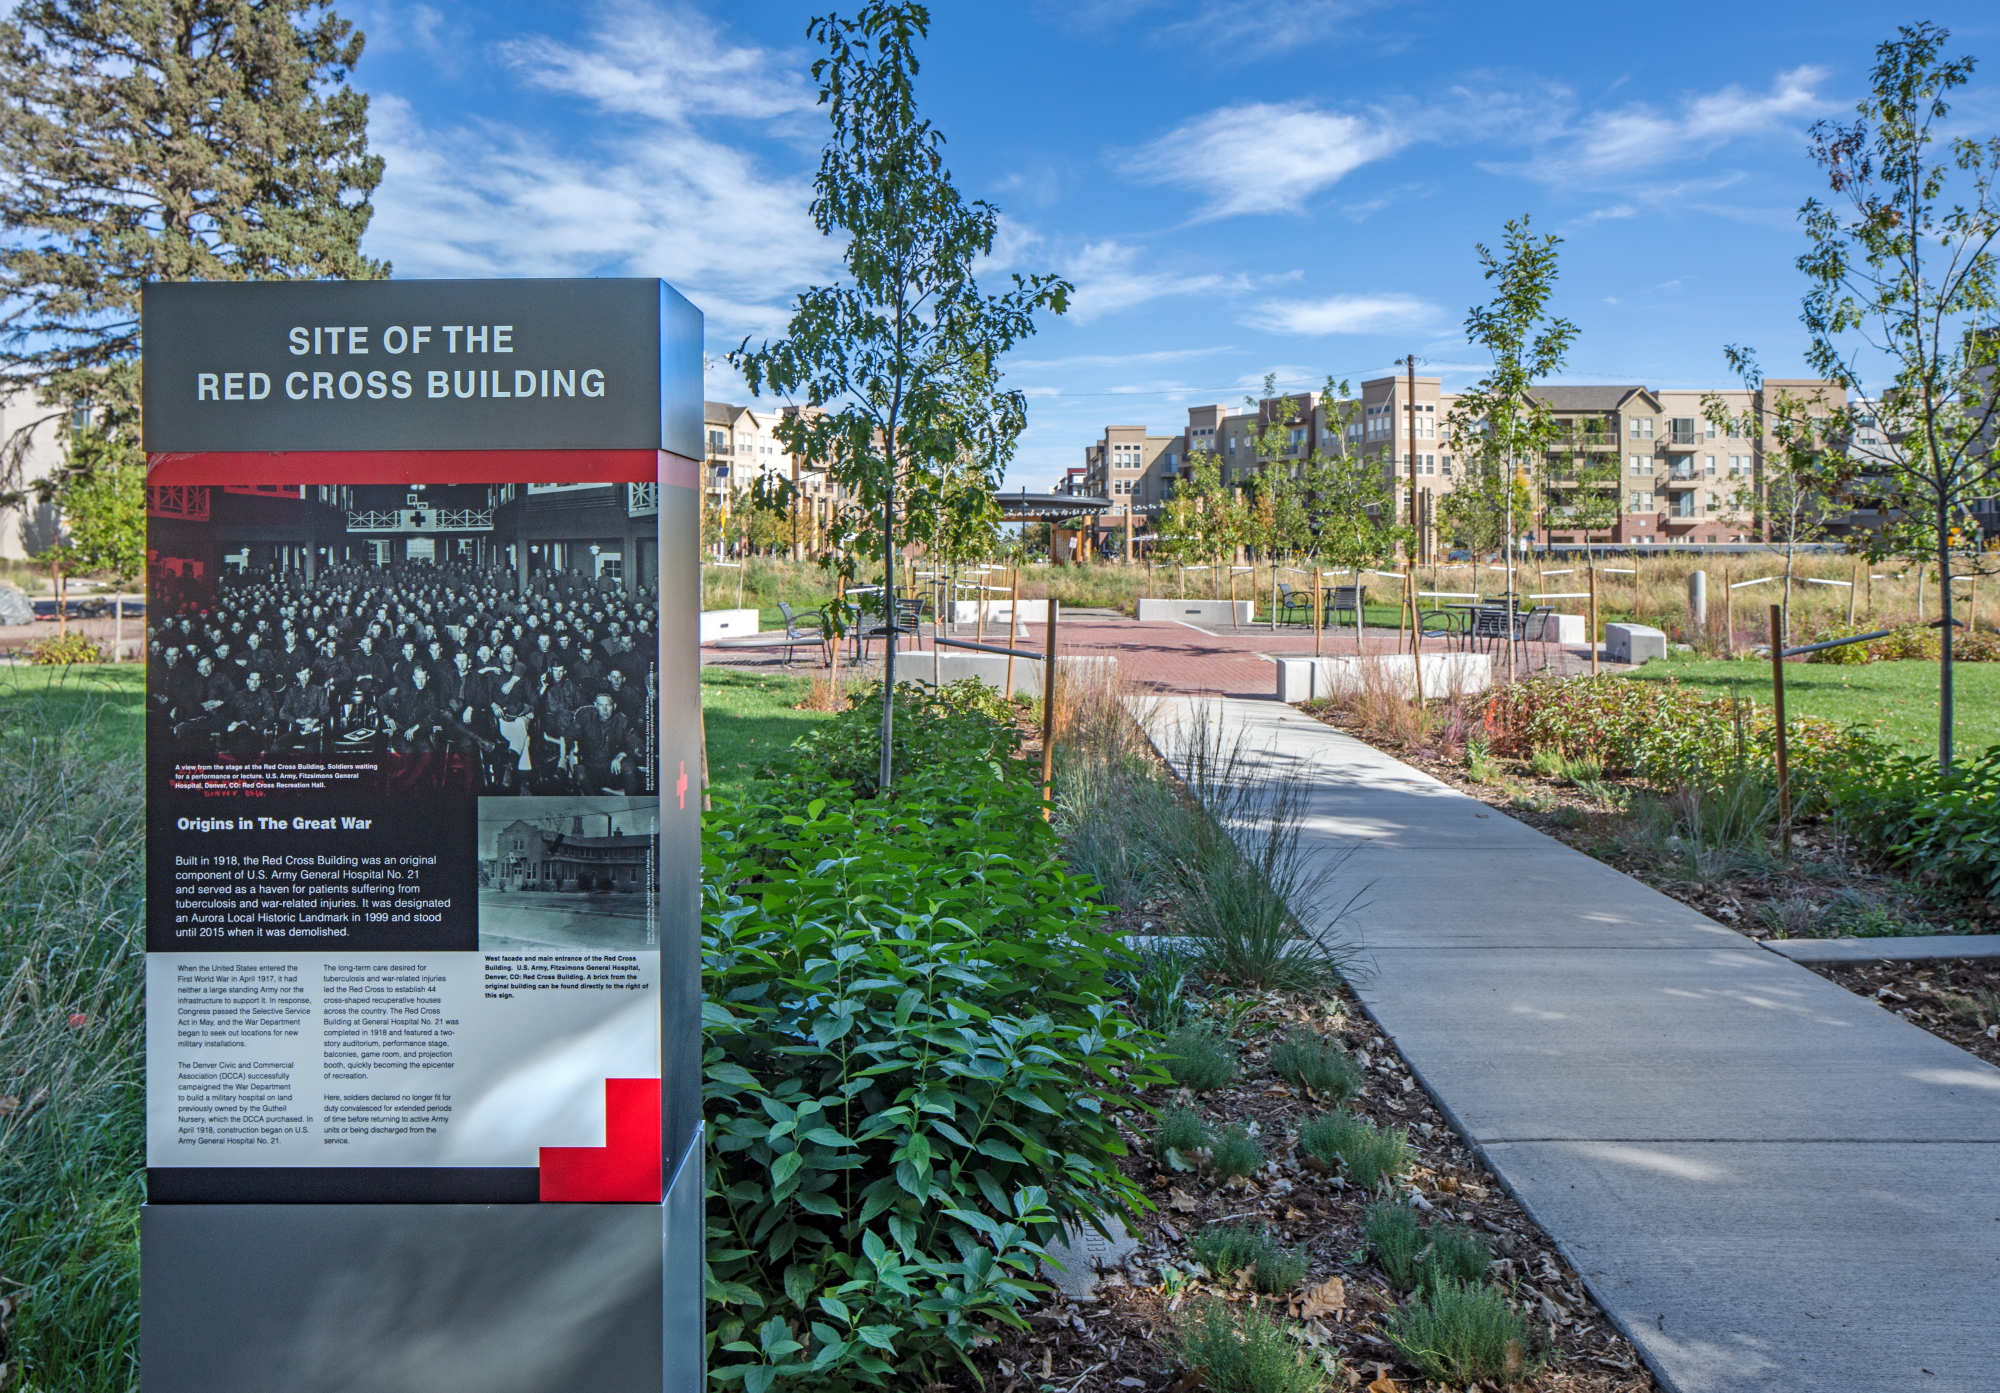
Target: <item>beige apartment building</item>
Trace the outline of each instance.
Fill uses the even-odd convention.
[[[54,507],[35,501],[32,486],[54,472],[64,458],[52,409],[41,405],[28,393],[17,393],[0,401],[0,441],[9,441],[16,430],[33,426],[17,465],[0,478],[0,493],[19,492],[25,495],[24,503],[0,509],[0,560],[27,560],[58,541],[58,521]]]
[[[1720,397],[1732,417],[1757,417],[1783,393],[1833,409],[1845,403],[1842,388],[1820,380],[1772,380],[1760,390],[1651,389],[1642,385],[1549,385],[1534,389],[1554,414],[1562,438],[1546,461],[1524,462],[1537,484],[1538,515],[1521,521],[1521,535],[1543,544],[1721,545],[1757,542],[1765,536],[1756,501],[1767,443],[1706,419],[1703,397]],[[1181,434],[1163,437],[1141,426],[1108,426],[1102,439],[1086,447],[1081,491],[1114,498],[1113,521],[1123,516],[1116,500],[1129,497],[1141,531],[1186,473],[1189,454],[1206,449],[1217,455],[1226,483],[1247,484],[1266,469],[1301,464],[1315,450],[1378,458],[1402,516],[1422,522],[1426,556],[1450,548],[1435,522],[1441,501],[1465,478],[1464,462],[1454,458],[1448,421],[1459,400],[1437,378],[1402,374],[1364,381],[1356,399],[1327,403],[1311,392],[1259,401],[1256,411],[1231,411],[1220,404],[1191,407]],[[1619,496],[1608,525],[1585,530],[1566,520],[1580,515],[1574,491],[1594,477],[1593,489]],[[1280,453],[1259,453],[1257,436],[1289,408],[1293,417]]]
[[[704,491],[712,507],[726,507],[733,489],[750,489],[765,475],[792,477],[791,458],[771,430],[780,418],[780,409],[740,406],[726,402],[704,401]]]

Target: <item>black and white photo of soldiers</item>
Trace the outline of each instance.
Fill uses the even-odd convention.
[[[481,791],[490,794],[629,795],[657,790],[658,771],[650,735],[657,690],[657,597],[648,587],[630,595],[571,572],[541,573],[524,589],[511,569],[410,561],[383,566],[335,565],[308,582],[299,571],[224,573],[210,598],[189,599],[154,621],[149,634],[149,718],[180,760],[267,755],[454,754],[477,766]]]

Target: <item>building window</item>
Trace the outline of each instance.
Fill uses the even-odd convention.
[[[1653,439],[1653,418],[1629,418],[1629,431],[1631,439]]]
[[[1693,444],[1696,440],[1696,429],[1697,423],[1695,418],[1668,418],[1668,430],[1671,443],[1680,444]]]
[[[1654,459],[1650,456],[1633,455],[1629,457],[1629,469],[1631,474],[1635,476],[1651,476],[1654,472]]]
[[[1707,454],[1704,458],[1704,472],[1707,477],[1715,477],[1716,473],[1716,456]]]

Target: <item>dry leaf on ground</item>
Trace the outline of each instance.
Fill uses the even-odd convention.
[[[1293,1307],[1294,1316],[1304,1319],[1312,1319],[1344,1310],[1346,1303],[1344,1279],[1333,1277],[1320,1284],[1306,1289]]]

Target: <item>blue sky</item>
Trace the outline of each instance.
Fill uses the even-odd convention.
[[[1724,342],[1756,346],[1771,376],[1802,375],[1796,207],[1820,189],[1802,134],[1814,119],[1849,115],[1878,43],[1899,23],[1931,18],[1990,66],[1955,109],[1959,130],[1990,135],[2000,126],[2000,10],[1959,2],[1901,15],[1867,4],[1487,5],[1315,0],[940,0],[919,91],[963,190],[999,205],[1005,221],[992,272],[1059,270],[1078,286],[1074,308],[1016,351],[1007,374],[1033,401],[1009,486],[1045,487],[1108,422],[1178,429],[1190,404],[1238,400],[1271,371],[1288,387],[1379,376],[1410,351],[1456,387],[1484,368],[1459,332],[1468,306],[1486,298],[1473,247],[1520,214],[1566,239],[1555,309],[1581,326],[1567,381],[1721,384]],[[837,253],[805,215],[825,119],[814,107],[804,25],[825,3],[519,5],[374,0],[339,7],[370,35],[356,82],[372,95],[372,142],[389,164],[366,247],[404,276],[661,275],[707,311],[712,361],[741,339],[781,333],[791,295],[838,274]],[[727,364],[711,361],[710,396],[749,399]]]

